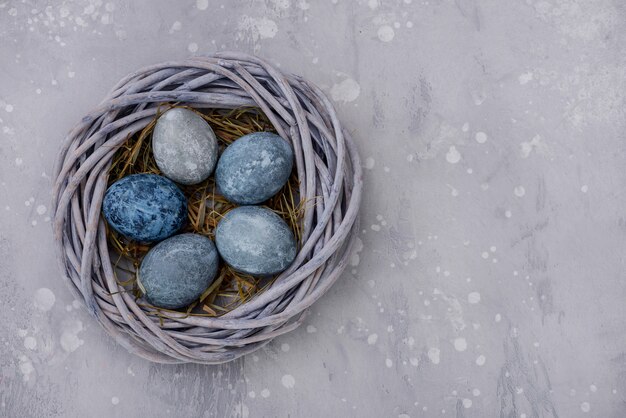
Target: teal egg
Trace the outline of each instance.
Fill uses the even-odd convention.
[[[286,269],[294,261],[297,251],[297,247],[294,235],[290,228],[282,218],[272,211],[264,207],[254,206],[241,206],[228,212],[219,223],[216,229],[215,236],[217,249],[225,262],[238,271],[253,275],[269,275],[278,273]]]
[[[214,243],[208,238],[198,234],[186,233],[171,237],[154,246],[146,255],[142,261],[139,272],[138,280],[148,302],[155,306],[168,309],[177,309],[185,307],[196,301],[213,282],[216,276],[219,265],[219,258]]]
[[[229,201],[242,205],[254,205],[265,201],[279,192],[289,179],[293,166],[293,152],[290,145],[282,138],[274,133],[266,132],[256,132],[244,136],[236,140],[224,150],[218,162],[215,175],[218,190]]]

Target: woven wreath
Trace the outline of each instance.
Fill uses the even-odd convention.
[[[358,211],[361,199],[362,173],[358,152],[349,134],[342,126],[331,103],[319,88],[300,77],[282,72],[262,59],[241,53],[219,53],[213,56],[192,58],[178,62],[168,62],[144,68],[123,78],[98,107],[83,118],[64,140],[55,165],[53,190],[54,230],[58,260],[65,279],[76,297],[83,300],[88,310],[114,339],[131,352],[157,363],[193,363],[216,364],[230,361],[261,348],[275,337],[293,330],[301,324],[309,307],[328,290],[345,269],[358,229]],[[292,144],[301,199],[316,202],[306,206],[300,221],[301,236],[298,255],[292,265],[275,279],[270,286],[233,310],[221,316],[210,317],[171,312],[165,317],[154,310],[141,305],[114,274],[101,207],[114,154],[132,136],[146,127],[155,117],[164,103],[175,103],[198,109],[232,109],[257,107],[266,115],[278,134]]]

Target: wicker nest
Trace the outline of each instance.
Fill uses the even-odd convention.
[[[168,62],[144,68],[122,79],[98,107],[83,118],[68,135],[63,143],[55,165],[53,196],[54,220],[53,224],[58,259],[66,281],[77,298],[83,299],[88,310],[114,339],[133,353],[152,361],[162,363],[196,363],[215,364],[227,362],[259,349],[277,336],[293,330],[302,323],[307,309],[330,288],[345,268],[358,230],[358,211],[361,198],[362,174],[358,153],[349,133],[342,127],[332,105],[319,88],[300,77],[284,73],[259,58],[239,53],[220,53],[210,57],[196,57],[180,62]],[[268,118],[279,135],[290,141],[294,150],[300,197],[314,205],[305,205],[299,228],[301,232],[298,255],[292,265],[275,279],[270,286],[233,310],[221,316],[214,317],[169,311],[166,316],[159,310],[141,303],[115,275],[101,209],[110,169],[116,151],[151,122],[164,103],[178,103],[198,109],[232,109],[258,107]]]

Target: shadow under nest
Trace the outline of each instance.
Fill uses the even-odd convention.
[[[184,107],[194,111],[207,121],[215,133],[218,140],[220,154],[231,143],[240,137],[249,133],[263,131],[276,132],[269,120],[258,108],[246,108],[230,110],[210,109],[201,111],[185,106],[168,104],[162,105],[153,121],[138,133],[130,137],[120,148],[115,155],[109,173],[109,185],[125,176],[144,173],[161,174],[153,156],[151,144],[151,134],[159,115],[174,107]],[[198,300],[185,309],[175,311],[184,312],[191,316],[219,316],[231,311],[270,286],[277,276],[267,277],[257,277],[237,272],[222,261],[215,280]],[[180,233],[188,232],[197,233],[214,239],[214,231],[221,218],[230,210],[238,206],[227,200],[217,192],[213,174],[206,181],[193,185],[178,185],[188,200],[188,220]],[[139,299],[142,294],[137,282],[137,273],[143,257],[157,243],[149,244],[136,242],[125,237],[113,230],[107,225],[106,232],[108,241],[116,256],[112,258],[117,282]],[[304,202],[300,200],[298,179],[294,169],[288,182],[275,196],[261,204],[271,209],[285,220],[293,232],[299,247],[301,236],[301,223],[304,213]],[[166,318],[168,310],[137,301],[139,305],[148,308],[148,313],[154,313]]]

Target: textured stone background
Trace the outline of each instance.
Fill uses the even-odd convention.
[[[625,152],[626,7],[621,0],[434,0],[110,1],[0,1],[0,417],[170,417],[303,417],[334,416],[385,417],[622,417],[626,415],[626,347],[624,255],[626,241]],[[313,309],[305,325],[256,354],[222,367],[151,365],[114,345],[64,288],[53,258],[49,207],[52,159],[63,136],[125,73],[147,64],[225,49],[255,52],[318,83],[334,98],[343,121],[355,132],[366,170],[360,250],[343,278]]]

